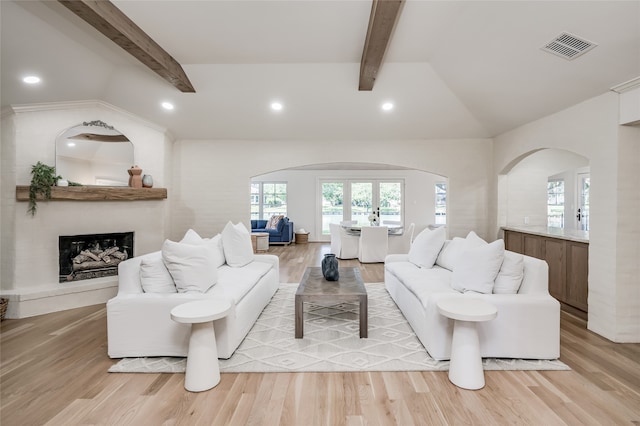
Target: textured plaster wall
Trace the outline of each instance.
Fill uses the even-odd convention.
[[[620,207],[636,203],[640,170],[640,160],[637,155],[637,129],[627,129],[618,125],[618,95],[611,92],[589,100],[506,133],[495,138],[494,153],[494,171],[497,176],[515,161],[539,149],[556,148],[574,152],[589,159],[591,174],[591,217],[589,271],[589,329],[614,341],[640,341],[640,323],[636,314],[640,309],[640,298],[627,297],[638,292],[637,245],[630,236],[637,235],[640,223],[627,208]],[[632,188],[627,182],[637,182]],[[621,266],[629,264],[636,266]]]
[[[251,177],[279,170],[306,165],[339,162],[357,162],[390,164],[434,173],[448,178],[449,187],[448,202],[448,228],[450,236],[464,236],[473,229],[481,236],[490,239],[487,226],[493,201],[492,194],[492,141],[487,139],[464,140],[366,141],[301,142],[295,141],[239,141],[235,140],[213,141],[177,141],[174,147],[174,188],[172,202],[172,239],[179,239],[189,227],[208,235],[219,232],[227,221],[242,222],[249,227],[250,197],[250,185]],[[424,188],[424,196],[433,197],[433,188]],[[432,219],[425,219],[425,224],[432,223]]]
[[[58,235],[68,235],[130,231],[135,231],[135,251],[137,255],[158,249],[168,231],[168,201],[113,201],[97,202],[75,201],[51,201],[39,203],[37,214],[33,217],[27,213],[27,202],[15,202],[15,185],[29,185],[31,165],[39,161],[51,165],[55,165],[55,139],[61,131],[86,121],[101,120],[121,131],[133,142],[136,162],[145,173],[153,175],[155,186],[166,187],[170,182],[167,157],[171,144],[163,129],[153,126],[102,103],[83,103],[82,105],[64,104],[53,106],[37,106],[17,109],[15,113],[3,115],[2,148],[2,293],[26,298],[31,292],[51,296],[67,294],[75,286],[86,286],[88,280],[62,284],[58,283]],[[116,278],[105,284],[115,286],[117,282]],[[70,304],[82,306],[82,299]],[[45,303],[40,309],[49,310]],[[55,305],[50,310],[57,310]]]

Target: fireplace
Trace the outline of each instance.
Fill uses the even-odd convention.
[[[65,236],[59,236],[59,282],[64,283],[74,281],[111,276],[117,275],[119,263],[134,256],[133,249],[134,232],[129,232],[118,233],[96,234]]]

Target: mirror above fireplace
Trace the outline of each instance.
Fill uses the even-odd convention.
[[[128,170],[134,163],[134,148],[130,140],[118,130],[104,122],[98,121],[85,122],[80,125],[67,129],[56,138],[56,173],[65,180],[83,185],[112,186],[128,186]]]

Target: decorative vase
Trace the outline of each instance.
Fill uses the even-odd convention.
[[[142,186],[145,188],[152,188],[153,186],[153,179],[151,175],[144,174],[142,178]]]
[[[129,186],[133,188],[143,188],[141,172],[142,174],[142,169],[140,168],[136,165],[137,166],[133,166],[129,169],[128,170],[128,174],[130,175],[129,182]]]
[[[328,253],[330,254],[326,254],[321,263],[322,271],[324,278],[328,281],[338,281],[339,277],[338,261],[335,254]]]

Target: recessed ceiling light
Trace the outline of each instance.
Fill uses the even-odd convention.
[[[272,102],[271,105],[271,109],[275,111],[279,111],[283,109],[283,104],[279,102]]]
[[[40,82],[42,80],[37,76],[33,76],[33,75],[31,76],[27,76],[23,78],[23,82],[27,83],[28,84],[36,84]]]
[[[73,142],[68,142],[67,145],[69,147],[74,147],[77,145]]]
[[[381,108],[385,111],[389,111],[393,109],[394,108],[394,104],[390,102],[386,102],[382,104]]]
[[[172,110],[174,109],[174,105],[172,103],[168,102],[162,102],[162,107],[167,110]]]

